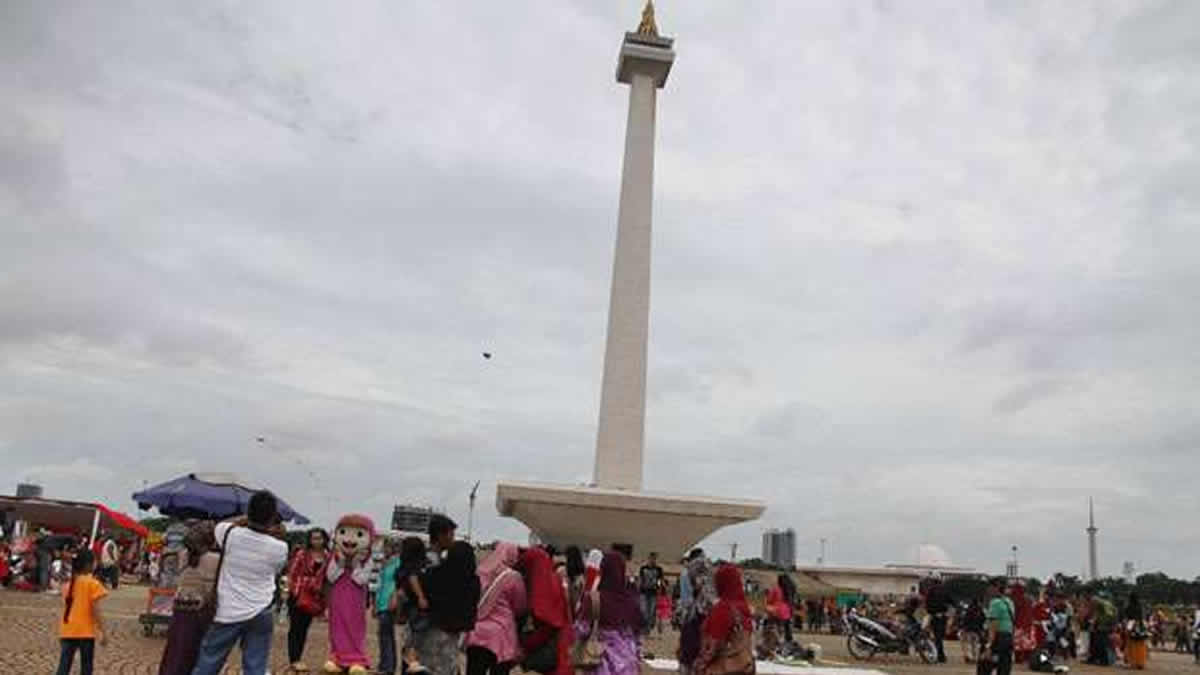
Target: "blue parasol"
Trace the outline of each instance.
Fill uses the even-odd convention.
[[[257,490],[240,483],[234,476],[227,474],[196,474],[192,473],[134,493],[132,498],[143,511],[155,506],[163,515],[181,518],[223,519],[245,513],[250,498]],[[308,518],[297,512],[276,495],[281,520],[303,525],[310,523]]]

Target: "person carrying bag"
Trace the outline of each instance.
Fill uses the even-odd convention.
[[[717,570],[714,581],[719,600],[703,623],[701,652],[694,665],[695,675],[756,675],[756,664],[753,651],[753,629],[751,612],[745,597],[741,572],[736,566],[725,564]]]
[[[577,670],[592,670],[598,668],[603,661],[606,648],[599,635],[598,622],[600,611],[600,596],[598,591],[591,591],[589,595],[591,602],[592,614],[589,629],[584,640],[575,644],[573,648],[572,663]]]

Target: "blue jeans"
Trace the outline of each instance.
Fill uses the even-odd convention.
[[[396,637],[394,621],[394,613],[389,611],[378,612],[378,629],[379,657],[376,672],[382,675],[394,675],[396,668]]]
[[[242,654],[242,670],[245,675],[266,675],[272,642],[273,620],[272,608],[268,607],[256,616],[246,621],[234,623],[215,623],[211,624],[202,641],[199,654],[192,675],[217,675],[222,669],[230,652],[236,643],[240,643]]]

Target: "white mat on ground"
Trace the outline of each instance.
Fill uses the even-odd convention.
[[[843,668],[812,666],[793,666],[759,660],[757,664],[757,674],[762,675],[884,675],[882,671],[857,668]],[[643,662],[654,670],[678,672],[678,661],[671,659],[651,659]]]

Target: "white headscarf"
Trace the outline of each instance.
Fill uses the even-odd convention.
[[[585,565],[586,567],[599,570],[603,559],[603,553],[598,549],[593,549],[589,551]]]

